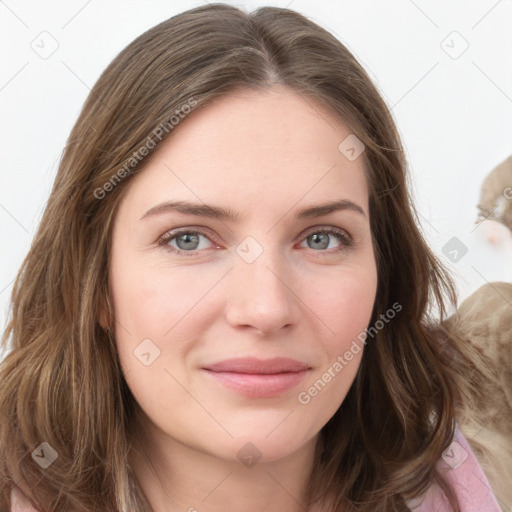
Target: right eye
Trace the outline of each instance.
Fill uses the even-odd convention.
[[[167,233],[158,240],[158,244],[174,253],[181,255],[196,255],[198,251],[206,250],[210,247],[207,246],[208,242],[212,243],[210,239],[206,234],[198,231],[187,229],[182,229],[178,230],[174,230]]]

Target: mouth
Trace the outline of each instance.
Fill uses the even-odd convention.
[[[288,358],[277,358],[262,360],[255,358],[238,358],[215,363],[200,369],[209,378],[226,387],[248,397],[261,398],[277,396],[297,386],[311,369],[308,364]]]

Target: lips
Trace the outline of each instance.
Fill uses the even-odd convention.
[[[205,367],[205,369],[217,372],[230,372],[250,374],[275,374],[287,372],[296,372],[309,369],[309,365],[293,359],[285,358],[277,358],[262,360],[255,358],[239,358],[222,361]]]
[[[202,368],[203,374],[228,388],[250,397],[269,397],[276,396],[296,386],[300,383],[311,368],[308,364],[289,358],[276,358],[263,360],[252,358],[239,358],[227,360],[212,364]]]

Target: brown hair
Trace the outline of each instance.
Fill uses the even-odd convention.
[[[453,494],[434,467],[454,435],[456,395],[465,385],[462,377],[470,364],[460,345],[433,318],[433,309],[443,319],[446,300],[457,302],[453,283],[420,234],[415,210],[411,203],[403,149],[392,116],[367,74],[346,47],[329,33],[293,10],[266,7],[250,13],[222,4],[213,4],[181,13],[148,30],[123,50],[103,72],[89,95],[66,144],[55,182],[36,236],[14,284],[11,318],[2,341],[5,349],[11,339],[12,348],[0,367],[0,509],[6,509],[13,483],[43,510],[144,512],[151,510],[127,462],[131,444],[128,427],[137,405],[124,378],[113,339],[98,323],[100,304],[105,304],[113,318],[108,282],[111,227],[121,198],[134,173],[142,170],[150,158],[126,166],[143,145],[158,147],[158,129],[192,100],[201,108],[236,88],[264,89],[274,84],[284,84],[319,101],[351,129],[365,145],[364,160],[369,192],[370,218],[378,272],[378,286],[371,325],[395,302],[403,308],[366,346],[359,372],[341,407],[320,432],[309,493],[310,501],[333,496],[329,510],[392,511],[409,510],[405,501],[420,495],[436,480],[453,499]],[[45,441],[59,454],[57,460],[44,470],[32,460],[31,452]]]

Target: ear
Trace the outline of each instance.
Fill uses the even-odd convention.
[[[102,328],[105,330],[109,327],[109,324],[107,318],[106,313],[102,310],[99,315],[99,322]]]
[[[99,318],[99,323],[104,330],[105,330],[110,327],[110,321],[107,303],[108,303],[108,298],[106,301],[105,297],[102,297],[100,301],[99,312],[98,314]]]

